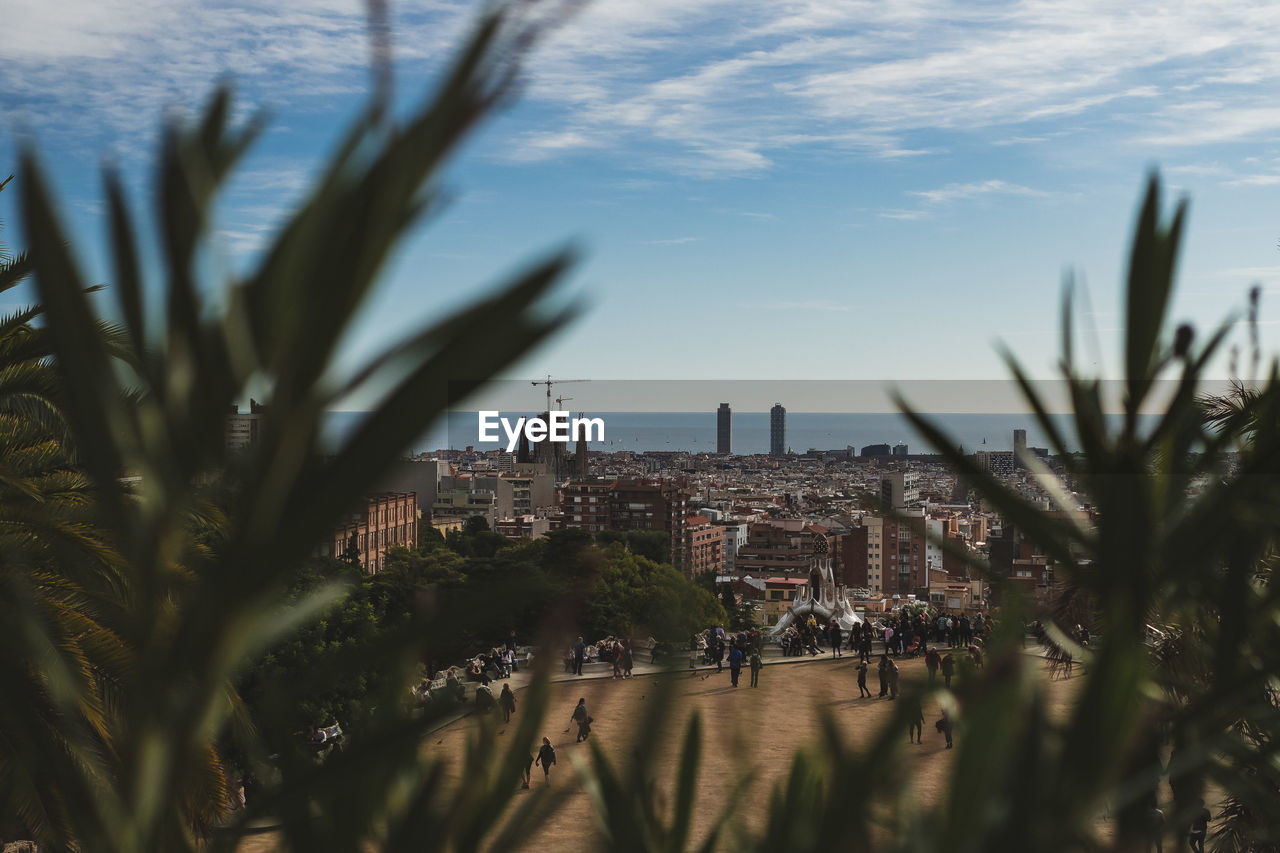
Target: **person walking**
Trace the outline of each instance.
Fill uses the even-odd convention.
[[[865,661],[860,661],[857,667],[857,680],[860,693],[858,698],[870,698],[872,695],[866,685],[866,681],[868,666]]]
[[[900,673],[899,668],[895,661],[889,661],[889,670],[888,674],[889,682],[890,699],[895,700],[898,694]]]
[[[941,718],[936,724],[937,730],[945,736],[946,745],[946,749],[953,749],[953,725],[950,716],[944,707]]]
[[[841,647],[843,639],[842,630],[837,620],[833,618],[830,623],[829,630],[829,639],[834,659],[842,656]]]
[[[585,703],[585,698],[581,698],[571,714],[571,723],[577,724],[578,730],[576,742],[584,742],[589,736],[592,719],[589,715]]]
[[[1162,844],[1166,820],[1163,811],[1157,807],[1154,800],[1147,814],[1148,844],[1148,853],[1154,849],[1154,853],[1162,853]]]
[[[574,658],[574,672],[576,676],[583,676],[583,667],[586,656],[586,645],[582,636],[579,636],[576,643],[573,648]]]
[[[515,709],[516,704],[514,695],[510,687],[509,683],[504,683],[503,688],[498,699],[499,706],[503,712],[504,718],[504,723],[509,723],[511,716]]]
[[[751,673],[750,682],[750,687],[754,688],[758,686],[759,673],[762,668],[763,663],[759,649],[755,648],[752,652],[749,663]]]
[[[731,681],[732,686],[736,687],[738,686],[741,669],[743,661],[743,655],[742,651],[735,642],[730,648],[728,654],[728,661],[730,669]]]
[[[544,777],[545,783],[549,785],[550,781],[550,767],[556,764],[556,755],[549,739],[544,736],[542,745],[535,760],[535,765],[540,765],[544,771]]]
[[[860,642],[859,648],[861,660],[865,663],[869,663],[872,652],[872,633],[869,626],[865,626]]]
[[[1188,840],[1190,848],[1194,853],[1204,853],[1204,842],[1207,835],[1208,824],[1212,817],[1211,813],[1205,806],[1203,799],[1198,799],[1197,804],[1198,810],[1191,824],[1188,834]]]
[[[882,653],[879,663],[878,668],[880,691],[877,698],[884,698],[888,693],[888,669],[889,661],[887,653]]]
[[[941,656],[940,668],[943,676],[946,688],[950,689],[952,677],[955,669],[955,661],[952,654],[949,653]]]

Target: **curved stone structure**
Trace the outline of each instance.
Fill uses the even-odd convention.
[[[827,624],[834,617],[843,631],[847,633],[853,626],[864,621],[854,610],[843,586],[836,586],[831,565],[831,559],[825,537],[819,536],[814,539],[815,551],[808,584],[800,589],[790,608],[779,620],[770,633],[771,638],[779,636],[799,620],[807,618],[811,614],[822,624]]]

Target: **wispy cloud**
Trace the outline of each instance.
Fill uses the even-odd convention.
[[[784,311],[795,310],[821,312],[849,312],[853,310],[853,306],[824,300],[804,300],[802,301],[785,301],[769,303],[762,307],[771,310],[780,310]]]
[[[927,211],[919,209],[893,209],[880,211],[876,215],[880,218],[895,220],[912,221],[928,218],[931,214]]]
[[[1280,7],[1269,3],[1186,3],[1172,15],[1161,0],[972,4],[951,0],[870,3],[863,0],[611,0],[591,4],[550,36],[530,61],[526,98],[538,108],[521,114],[519,145],[498,155],[533,162],[597,149],[671,171],[702,174],[753,174],[772,168],[783,153],[819,149],[867,158],[921,157],[936,149],[936,134],[964,131],[993,145],[1040,145],[1053,140],[1063,124],[1123,148],[1206,144],[1272,136],[1280,130],[1280,110],[1258,99],[1280,85]],[[106,127],[123,140],[151,130],[138,122],[167,105],[191,106],[218,79],[231,73],[249,104],[328,109],[335,94],[363,91],[368,86],[368,44],[363,6],[353,0],[243,0],[230,6],[189,0],[11,0],[6,17],[6,74],[0,109],[11,122],[41,131],[93,134]],[[439,66],[476,11],[464,0],[402,0],[393,4],[394,38],[402,72],[414,77]]]
[[[681,245],[698,241],[702,238],[691,236],[646,241],[646,245]]]
[[[951,183],[935,190],[911,191],[911,195],[918,197],[930,204],[940,204],[992,195],[1003,195],[1045,198],[1051,196],[1051,193],[996,179],[964,183]]]
[[[1222,186],[1235,187],[1255,187],[1272,186],[1280,184],[1280,174],[1270,173],[1263,173],[1250,175],[1222,182]]]

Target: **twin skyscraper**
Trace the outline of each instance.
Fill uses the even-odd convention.
[[[782,456],[786,454],[786,410],[779,402],[770,409],[770,454],[774,456]],[[717,413],[717,454],[728,455],[732,453],[732,414],[729,402],[720,403]]]

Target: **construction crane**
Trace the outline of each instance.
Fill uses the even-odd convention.
[[[553,380],[549,374],[545,380],[535,380],[530,383],[535,386],[542,385],[546,387],[547,406],[546,411],[550,412],[552,399],[551,394],[552,385],[559,384],[590,381],[583,379]]]
[[[554,399],[558,407],[562,408],[563,402],[568,401],[575,398],[562,396],[558,396]]]

